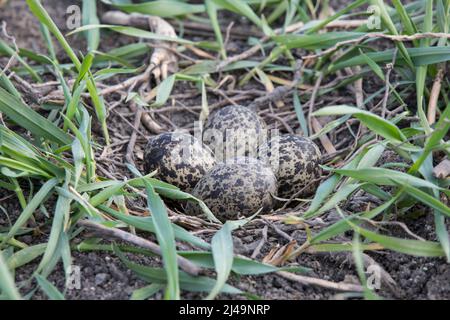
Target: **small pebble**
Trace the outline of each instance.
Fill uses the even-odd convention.
[[[95,279],[95,284],[98,286],[103,285],[101,284],[105,283],[109,276],[108,274],[104,273],[98,273],[100,274],[96,274]]]

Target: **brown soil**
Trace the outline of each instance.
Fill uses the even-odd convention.
[[[444,259],[419,258],[388,251],[367,253],[384,268],[396,282],[395,294],[384,285],[378,293],[385,298],[412,299],[450,299],[450,266]],[[90,253],[73,252],[74,264],[81,267],[82,282],[80,290],[70,290],[66,292],[67,299],[128,299],[134,290],[147,284],[129,270],[111,253],[88,252]],[[271,274],[262,276],[232,277],[230,284],[264,299],[329,299],[343,297],[330,290],[301,284],[286,280],[276,275]],[[28,10],[23,0],[10,1],[0,12],[0,21],[7,21],[7,31],[15,37],[19,46],[38,52],[46,53],[36,20]],[[311,275],[325,280],[350,282],[358,280],[352,259],[348,254],[324,254],[302,254],[293,264],[311,268]],[[306,240],[306,231],[298,226],[289,226],[277,223],[274,227],[268,227],[268,238],[256,259],[262,259],[271,249],[287,244],[289,240],[286,235],[300,243]],[[133,123],[135,117],[126,104],[121,104],[110,113],[109,122],[113,143],[128,138],[133,129],[122,119],[127,119],[129,123]],[[249,227],[234,233],[236,253],[248,256],[252,254],[262,237],[261,230],[265,224],[260,221],[251,224]],[[432,215],[425,213],[416,218],[397,217],[411,230],[418,235],[429,240],[436,240]],[[122,144],[122,148],[117,149],[107,162],[99,161],[99,166],[119,178],[130,175],[122,164],[127,144]],[[73,1],[45,0],[44,4],[60,28],[66,33],[64,12]],[[8,213],[8,217],[0,210],[0,226],[7,226],[10,222],[15,220],[20,212],[15,198],[11,197],[1,201],[0,206]],[[27,282],[37,265],[34,261],[16,271],[16,280],[24,286],[20,288],[24,294],[33,288],[33,282]],[[106,51],[119,45],[136,41],[127,37],[110,34],[102,37],[101,50]],[[341,103],[352,100],[353,94],[343,87],[342,91],[332,93],[316,102],[321,105],[331,100]],[[167,112],[167,117],[180,126],[190,122],[197,117],[188,112]],[[358,194],[348,201],[343,209],[358,210],[365,204],[364,194]],[[141,165],[143,147],[150,133],[142,129],[144,136],[139,136],[136,148],[136,164]],[[60,264],[49,278],[61,290],[64,286],[64,274]],[[179,104],[189,107],[200,106],[200,95],[177,98]],[[179,96],[197,90],[190,84],[177,83],[174,94]],[[339,218],[335,212],[331,211],[322,217],[324,224],[318,224],[313,233]],[[18,239],[27,243],[45,242],[48,235],[44,227],[44,234],[38,237],[25,236]],[[139,256],[134,256],[134,260],[143,264],[154,266],[160,265],[158,259]],[[84,41],[81,36],[68,38],[75,49],[84,50]],[[389,226],[386,233],[404,237],[408,237],[402,228]],[[241,50],[243,42],[231,39],[229,46]],[[244,89],[265,90],[260,84],[251,83]],[[352,241],[352,232],[340,237],[340,242]],[[44,294],[38,291],[31,297],[35,299],[45,299]],[[198,294],[184,293],[182,298],[200,298]],[[208,99],[211,104],[224,98],[212,95]],[[41,212],[36,217],[38,222],[47,220]],[[68,61],[61,50],[58,55],[62,61]],[[0,189],[0,200],[9,195]],[[163,294],[159,293],[153,297],[160,300]],[[375,80],[366,83],[373,85],[378,84]],[[368,93],[378,89],[367,88]],[[231,18],[225,14],[224,20]],[[170,122],[165,121],[166,125],[170,127]],[[291,103],[288,97],[286,104]],[[250,96],[246,102],[252,101]],[[280,125],[273,121],[272,125]],[[100,169],[99,174],[105,173]],[[204,236],[207,241],[209,236]],[[221,296],[226,299],[231,297]]]

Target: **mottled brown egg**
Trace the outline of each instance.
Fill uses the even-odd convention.
[[[145,149],[144,160],[144,168],[147,173],[157,170],[157,177],[162,180],[178,187],[184,191],[190,192],[205,173],[214,167],[215,161],[213,156],[210,150],[202,145],[202,143],[192,136],[184,133],[164,133],[153,137],[149,140]]]
[[[270,165],[278,181],[278,196],[282,198],[289,198],[295,195],[299,197],[310,195],[317,187],[317,182],[313,182],[321,176],[320,160],[321,156],[320,151],[316,144],[309,139],[291,134],[272,137],[268,142],[259,149],[259,159]]]
[[[239,157],[217,165],[199,180],[192,193],[194,196],[204,201],[209,208],[218,219],[223,221],[237,219],[241,217],[247,217],[257,212],[261,209],[263,213],[271,210],[273,206],[273,195],[276,195],[277,189],[277,184],[275,176],[270,167],[255,158]],[[197,204],[189,203],[186,209],[189,214],[196,215],[201,212]]]
[[[256,157],[259,144],[265,141],[266,133],[266,125],[262,119],[254,112],[243,106],[235,106],[231,105],[220,109],[209,117],[203,131],[203,143],[212,150],[218,162],[236,157],[247,156]]]

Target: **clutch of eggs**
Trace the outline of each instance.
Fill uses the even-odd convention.
[[[150,139],[145,149],[144,166],[147,173],[157,170],[157,178],[179,187],[183,191],[190,192],[196,197],[205,202],[211,211],[221,220],[234,219],[259,212],[269,212],[275,204],[274,196],[285,198],[306,196],[313,192],[317,186],[317,181],[321,174],[320,163],[321,154],[319,148],[309,139],[292,134],[276,135],[268,139],[266,123],[256,113],[243,106],[228,106],[217,111],[209,118],[202,133],[202,142],[187,133],[164,133]],[[200,208],[195,203],[188,203],[185,210],[190,214],[200,214]]]

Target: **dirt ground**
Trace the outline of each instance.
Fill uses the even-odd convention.
[[[394,290],[384,285],[378,293],[384,298],[397,299],[450,299],[450,265],[443,259],[413,257],[389,251],[365,252],[385,269],[396,282]],[[73,251],[74,264],[81,267],[81,289],[68,290],[65,295],[69,299],[129,299],[132,291],[147,284],[122,264],[112,253],[86,252]],[[304,285],[284,279],[277,275],[269,274],[261,276],[232,277],[230,283],[246,292],[256,295],[264,299],[340,299],[346,297],[335,291],[308,285]],[[267,224],[261,220],[234,233],[235,249],[237,254],[251,256],[262,239],[262,228],[267,225],[267,239],[256,258],[260,260],[272,249],[286,244],[293,239],[302,244],[306,238],[306,231],[299,226],[276,223]],[[317,253],[315,254],[303,254],[291,265],[300,265],[311,269],[310,275],[318,278],[336,282],[359,283],[351,255],[346,253]],[[16,0],[0,11],[0,21],[6,21],[8,33],[15,37],[18,46],[38,52],[45,52],[36,20],[26,8],[25,1]],[[133,123],[134,115],[125,104],[121,104],[110,113],[109,122],[113,143],[128,138],[133,128],[128,123]],[[400,216],[396,220],[403,222],[413,233],[427,240],[436,240],[432,215],[423,212],[423,208],[417,207],[415,218]],[[123,163],[126,145],[119,145],[109,162],[99,161],[99,173],[112,172],[119,178],[128,174]],[[0,227],[6,225],[17,217],[20,212],[15,198],[0,190],[1,205],[9,215],[5,216],[0,210]],[[64,11],[73,1],[45,0],[44,4],[52,17],[61,29],[66,32]],[[192,85],[177,83],[174,94],[183,106],[199,106],[200,97],[196,95],[183,97],[186,93],[196,91]],[[102,36],[100,51],[106,51],[121,44],[131,43],[137,40],[111,33],[108,37]],[[33,262],[17,270],[16,280],[23,284],[22,293],[26,293],[33,285],[27,282],[38,263]],[[173,111],[166,114],[168,126],[171,122],[188,124],[196,117],[188,112]],[[351,95],[344,89],[319,99],[317,103],[326,105],[328,99],[352,103]],[[359,210],[364,204],[364,194],[355,194],[343,207],[349,210]],[[61,265],[48,277],[58,288],[63,289],[65,280]],[[138,137],[136,149],[136,163],[141,164],[142,151],[149,133],[142,129],[143,135]],[[312,232],[316,232],[338,218],[337,213],[332,211],[324,215]],[[154,266],[160,265],[160,261],[156,258],[128,255],[131,259],[142,264]],[[29,244],[43,242],[48,235],[44,227],[42,235],[37,237],[25,236],[18,239]],[[404,237],[408,236],[402,228],[396,225],[387,225],[385,233]],[[70,37],[70,42],[73,47],[84,51],[84,41],[81,36]],[[229,44],[230,50],[242,51],[245,42],[231,38]],[[352,232],[340,237],[340,242],[352,242]],[[184,293],[183,298],[201,298],[200,294]],[[36,291],[32,299],[46,299],[42,292]],[[223,98],[211,96],[208,101],[213,104]],[[260,85],[252,83],[247,86],[256,90],[262,90]],[[37,214],[37,223],[46,219],[42,214]],[[366,92],[375,92],[378,88],[365,87]],[[58,54],[62,61],[68,61],[60,50]],[[377,82],[373,80],[364,84],[376,86]],[[211,235],[206,233],[199,235],[207,240]],[[161,292],[152,297],[156,299],[162,299]],[[232,19],[232,16],[223,16],[223,19]],[[224,295],[220,297],[226,299],[232,297]],[[340,1],[339,5],[345,5],[345,1]],[[332,2],[332,6],[337,5],[337,1]],[[250,96],[246,102],[252,101]],[[81,234],[80,239],[87,235]]]

